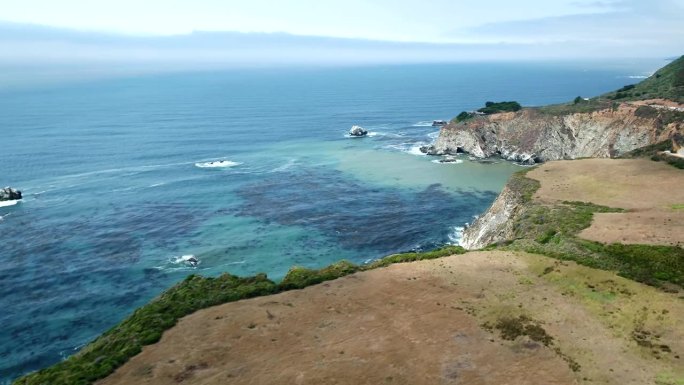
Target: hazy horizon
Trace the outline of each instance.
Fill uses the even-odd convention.
[[[497,0],[486,2],[465,1],[456,3],[443,0],[426,3],[415,0],[329,1],[324,4],[295,0],[286,4],[261,0],[244,3],[208,0],[164,2],[151,1],[140,4],[129,0],[92,2],[73,0],[56,3],[43,0],[26,0],[5,5],[0,23],[0,86],[26,79],[37,81],[57,74],[61,77],[97,77],[109,74],[290,66],[334,66],[507,61],[613,61],[616,65],[634,59],[654,59],[653,70],[666,63],[663,59],[681,56],[684,51],[684,0],[658,0],[645,4],[636,0],[609,0],[605,1],[565,0],[549,4],[536,0],[519,1],[514,4]]]

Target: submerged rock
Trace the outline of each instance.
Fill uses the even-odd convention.
[[[14,200],[18,200],[22,199],[22,195],[21,191],[8,187],[3,188],[5,189],[0,189],[0,201]]]
[[[445,158],[439,160],[439,163],[460,163],[463,161],[455,157],[450,155],[447,155],[443,157]]]
[[[362,127],[357,125],[353,125],[349,132],[350,137],[351,136],[360,137],[366,136],[368,133],[369,132]]]

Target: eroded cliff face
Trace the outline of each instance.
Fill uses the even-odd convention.
[[[443,127],[438,138],[432,147],[426,150],[429,154],[438,155],[464,152],[480,158],[484,158],[497,155],[509,160],[531,164],[549,160],[572,159],[587,157],[615,157],[640,147],[666,140],[674,133],[684,131],[684,123],[680,120],[669,122],[663,116],[666,112],[655,109],[645,111],[643,106],[623,102],[616,108],[609,108],[587,113],[550,114],[534,108],[526,109],[516,112],[502,113],[475,117],[462,123],[451,123]]]
[[[515,211],[519,209],[522,202],[520,194],[512,190],[507,184],[489,209],[483,214],[477,217],[475,221],[464,230],[459,245],[469,250],[480,249],[494,243],[505,241],[511,238],[513,222],[509,220],[513,215]]]

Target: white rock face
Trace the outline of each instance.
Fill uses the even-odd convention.
[[[511,224],[509,220],[521,203],[520,197],[516,194],[507,186],[506,186],[489,209],[464,230],[459,244],[466,249],[479,249],[496,242],[506,241],[509,234],[513,231],[509,227]]]
[[[356,136],[358,137],[365,136],[369,133],[362,127],[357,125],[353,125],[349,132],[350,137],[351,136]]]

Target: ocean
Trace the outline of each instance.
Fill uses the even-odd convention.
[[[439,129],[430,125],[433,119],[450,119],[461,111],[479,108],[486,101],[516,100],[527,106],[569,101],[578,96],[592,96],[629,84],[665,63],[656,61],[635,61],[617,66],[597,63],[487,63],[327,68],[269,68],[138,76],[0,89],[0,184],[22,189],[25,199],[17,205],[0,209],[0,384],[64,359],[170,286],[192,273],[213,276],[226,272],[243,276],[265,271],[271,279],[280,280],[291,266],[321,267],[343,258],[360,264],[397,252],[430,249],[457,242],[462,228],[492,203],[510,175],[523,166],[501,161],[483,163],[461,156],[456,163],[443,164],[419,153],[418,147],[435,139]],[[371,132],[367,138],[351,138],[346,134],[352,125],[359,125]],[[188,260],[192,254],[199,262],[194,266]]]

